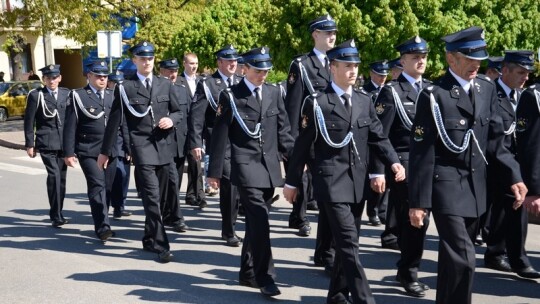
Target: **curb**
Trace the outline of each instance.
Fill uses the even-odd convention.
[[[0,146],[12,149],[23,150],[25,150],[25,146],[21,144],[18,144],[3,140],[4,139],[0,139]]]

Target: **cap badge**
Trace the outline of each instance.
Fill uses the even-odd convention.
[[[332,17],[328,14],[327,13],[326,20],[331,21],[332,19]]]
[[[49,70],[53,70],[54,69],[54,65],[50,65],[49,68]]]
[[[115,74],[118,75],[120,75],[120,71],[117,70]]]
[[[356,47],[354,40],[351,40],[350,46],[352,47]]]
[[[101,66],[105,66],[105,62],[103,61],[101,62],[100,63]]]
[[[418,142],[423,141],[424,131],[423,127],[419,126],[416,126],[414,133],[414,140]]]
[[[414,40],[415,42],[416,43],[420,43],[421,41],[420,37],[417,35]]]
[[[483,29],[480,35],[481,39],[485,39],[485,32]]]
[[[171,63],[175,64],[173,63],[176,63],[176,59],[172,59],[171,62]]]
[[[532,54],[530,55],[529,55],[528,59],[532,61],[534,59],[534,55]]]
[[[262,50],[261,51],[260,50],[261,54],[265,54],[266,52],[264,47],[260,49]]]
[[[143,46],[148,46],[148,43],[147,42],[143,42]]]

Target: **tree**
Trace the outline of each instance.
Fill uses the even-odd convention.
[[[4,44],[2,45],[2,49],[8,54],[11,63],[13,75],[13,80],[22,80],[22,59],[21,54],[26,46],[27,42],[24,36],[16,32],[8,34]]]

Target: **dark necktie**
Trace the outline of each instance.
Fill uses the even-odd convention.
[[[327,56],[324,56],[324,60],[325,68],[328,73],[330,73],[329,61]]]
[[[232,81],[232,77],[229,77],[227,80],[227,86],[230,87],[233,85]]]
[[[421,81],[417,81],[416,83],[415,81],[415,89],[418,91],[416,92],[420,92],[422,90],[422,86]]]
[[[262,99],[260,95],[260,88],[258,87],[257,86],[254,90],[255,96],[257,101],[260,107],[261,106],[262,108]]]
[[[475,101],[474,92],[474,85],[472,82],[471,85],[470,85],[468,94],[470,98],[471,103],[474,105]]]
[[[57,92],[56,91],[52,91],[51,94],[55,101],[57,100]]]
[[[517,104],[516,95],[516,91],[513,89],[512,89],[509,95],[509,99],[513,106],[516,106]]]
[[[146,88],[147,90],[150,94],[151,95],[152,90],[151,81],[150,83],[150,78],[146,78],[145,83],[146,81]]]
[[[344,101],[344,105],[346,109],[350,117],[352,113],[351,109],[350,96],[350,95],[346,93],[345,93],[340,96],[342,97]]]

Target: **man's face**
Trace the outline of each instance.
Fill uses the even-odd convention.
[[[343,62],[337,61],[333,61],[330,67],[333,78],[333,80],[339,87],[344,88],[354,85],[356,81],[358,73],[358,63]]]
[[[187,56],[185,60],[183,61],[184,69],[184,70],[188,76],[193,76],[196,74],[198,67],[198,58],[193,56]]]
[[[460,77],[465,80],[471,80],[476,78],[480,65],[481,61],[479,60],[468,58],[460,53],[454,52],[446,52],[446,59],[451,69],[455,73]]]
[[[244,76],[245,74],[245,64],[238,64],[236,69],[235,74],[238,76]]]
[[[412,77],[415,78],[419,77],[424,74],[426,68],[427,60],[427,54],[413,53],[410,54],[406,54],[402,55],[400,61],[403,66],[403,71]]]
[[[218,59],[218,61],[217,62],[219,71],[228,77],[232,76],[235,73],[237,64],[237,60],[232,60]]]
[[[105,89],[107,86],[107,81],[108,77],[107,75],[103,76],[97,75],[91,72],[90,71],[87,75],[90,85],[96,89],[101,90]]]
[[[381,75],[374,72],[370,70],[370,77],[373,82],[379,86],[385,85],[384,84],[386,80],[387,76],[388,75]]]
[[[267,70],[259,70],[249,66],[250,65],[245,65],[245,78],[256,86],[259,86],[263,84],[267,77],[269,71]]]
[[[392,79],[397,79],[399,77],[403,70],[400,68],[395,67],[391,69],[391,73]]]
[[[312,34],[313,40],[314,38],[315,46],[316,48],[322,51],[326,51],[334,47],[336,39],[336,36],[337,32],[335,31],[321,31],[315,30]]]
[[[54,76],[43,76],[43,80],[47,88],[48,88],[53,91],[55,91],[58,87],[62,79],[61,75],[58,75]]]
[[[497,69],[493,68],[488,68],[486,71],[485,75],[491,79],[494,80],[500,77],[501,74],[500,73]]]
[[[502,80],[506,85],[512,89],[523,88],[528,78],[530,72],[526,69],[520,66],[515,66],[511,67],[505,66],[502,69]]]
[[[144,76],[147,76],[151,74],[154,67],[154,57],[143,57],[135,56],[132,58],[132,62],[136,65],[138,73]]]
[[[178,71],[177,69],[172,69],[160,68],[160,75],[166,77],[173,82],[177,81]]]

